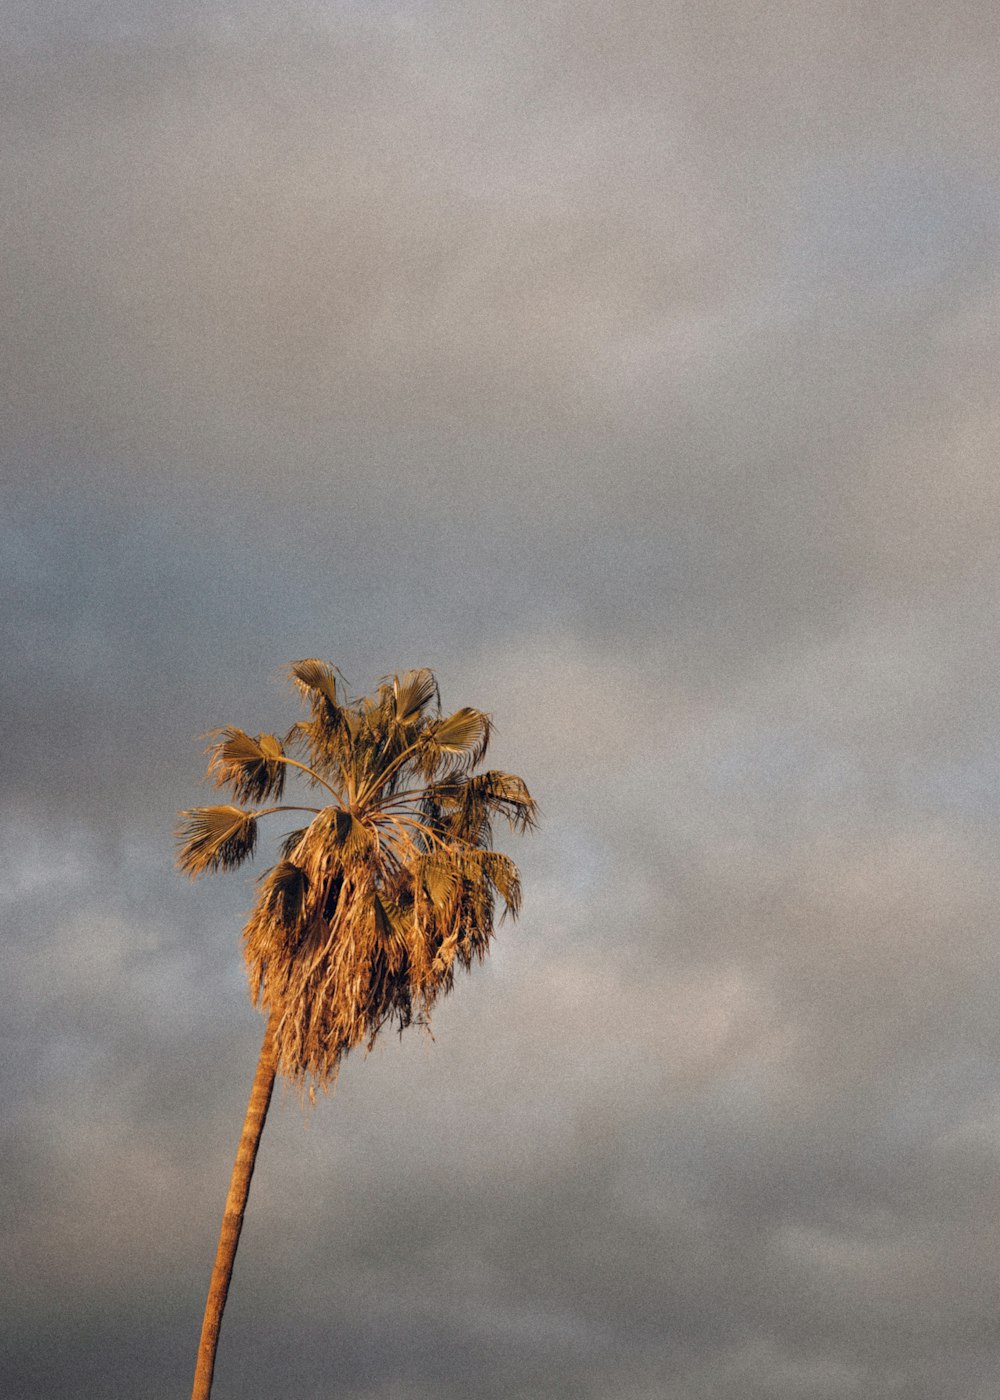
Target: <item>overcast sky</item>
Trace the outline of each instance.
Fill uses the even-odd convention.
[[[148,12],[123,0],[8,1],[2,25],[3,736],[3,1113],[4,1396],[14,1400],[172,1400],[187,1393],[225,1191],[263,1026],[247,998],[238,940],[254,874],[187,882],[172,869],[175,810],[207,799],[199,734],[219,724],[282,730],[299,714],[281,669],[299,656],[329,657],[361,693],[385,673],[430,664],[449,708],[473,703],[496,718],[495,764],[523,774],[544,813],[539,833],[506,846],[522,867],[525,913],[435,1015],[434,1041],[414,1030],[348,1062],[335,1094],[310,1111],[280,1092],[265,1132],[217,1362],[217,1400],[993,1400],[1000,1361],[1000,711],[999,694],[1000,23],[993,0],[618,0],[410,0],[164,0]]]

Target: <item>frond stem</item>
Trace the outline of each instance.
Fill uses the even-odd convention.
[[[446,849],[448,848],[448,844],[441,836],[432,829],[411,816],[400,814],[394,814],[383,809],[380,815],[380,819],[384,819],[398,826],[410,826],[419,830],[429,837],[432,842]]]
[[[393,803],[414,798],[426,798],[428,791],[428,787],[421,787],[421,788],[405,790],[401,792],[393,793],[390,798]]]
[[[321,809],[305,806],[282,804],[260,809],[250,814],[255,818],[281,811],[304,811],[319,815],[325,809]]]
[[[305,764],[283,755],[273,761],[278,761],[294,767],[304,772],[315,782],[325,788],[339,801],[342,795],[323,779],[313,770]],[[301,808],[300,810],[315,810],[310,808]]]
[[[359,802],[365,801],[383,788],[390,777],[403,765],[405,761],[419,746],[419,739],[400,753],[371,783],[366,785],[358,797]]]

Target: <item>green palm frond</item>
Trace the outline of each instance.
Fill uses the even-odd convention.
[[[218,787],[229,787],[237,801],[261,801],[271,797],[279,799],[283,793],[285,778],[284,748],[276,736],[266,733],[253,737],[234,726],[214,731],[209,736],[213,741],[206,750],[210,755],[208,773]]]
[[[235,869],[253,855],[257,837],[256,814],[231,805],[187,809],[181,813],[182,820],[176,834],[180,846],[177,857],[178,867],[192,877],[210,871]]]

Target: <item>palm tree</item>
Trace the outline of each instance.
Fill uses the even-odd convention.
[[[235,802],[182,812],[178,866],[189,875],[237,868],[254,855],[261,817],[286,810],[307,813],[309,821],[283,838],[279,859],[260,877],[258,898],[242,932],[251,996],[269,1017],[228,1194],[203,1322],[192,1400],[210,1396],[218,1337],[258,1146],[277,1072],[314,1094],[334,1081],[343,1056],[363,1041],[370,1049],[383,1026],[426,1023],[435,1000],[453,986],[455,969],[483,959],[492,938],[496,897],[515,918],[522,898],[514,861],[492,848],[492,821],[500,815],[518,832],[534,826],[537,808],[521,778],[499,771],[476,771],[487,751],[491,728],[489,715],[466,706],[445,717],[433,673],[423,668],[380,682],[375,695],[351,701],[334,666],[312,658],[292,664],[290,676],[308,706],[308,717],[280,738],[229,727],[210,734],[208,774]],[[326,805],[298,806],[281,803],[288,770],[299,773]]]

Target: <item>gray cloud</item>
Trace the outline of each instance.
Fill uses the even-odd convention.
[[[543,830],[516,850],[527,890],[523,922],[501,930],[492,960],[439,1010],[433,1043],[414,1034],[349,1063],[334,1097],[308,1112],[280,1096],[265,1136],[220,1352],[218,1394],[251,1397],[541,1397],[981,1400],[994,1388],[997,1132],[996,632],[997,44],[994,8],[822,3],[799,15],[716,5],[290,5],[9,8],[4,23],[4,487],[4,1101],[5,1257],[12,1262],[2,1392],[17,1397],[175,1396],[188,1378],[213,1240],[261,1027],[244,997],[237,938],[250,880],[184,883],[171,871],[173,814],[199,794],[198,734],[220,722],[279,727],[295,712],[279,672],[296,655],[330,654],[360,690],[387,669],[433,664],[447,701],[495,711],[497,763],[523,773],[543,805]]]

